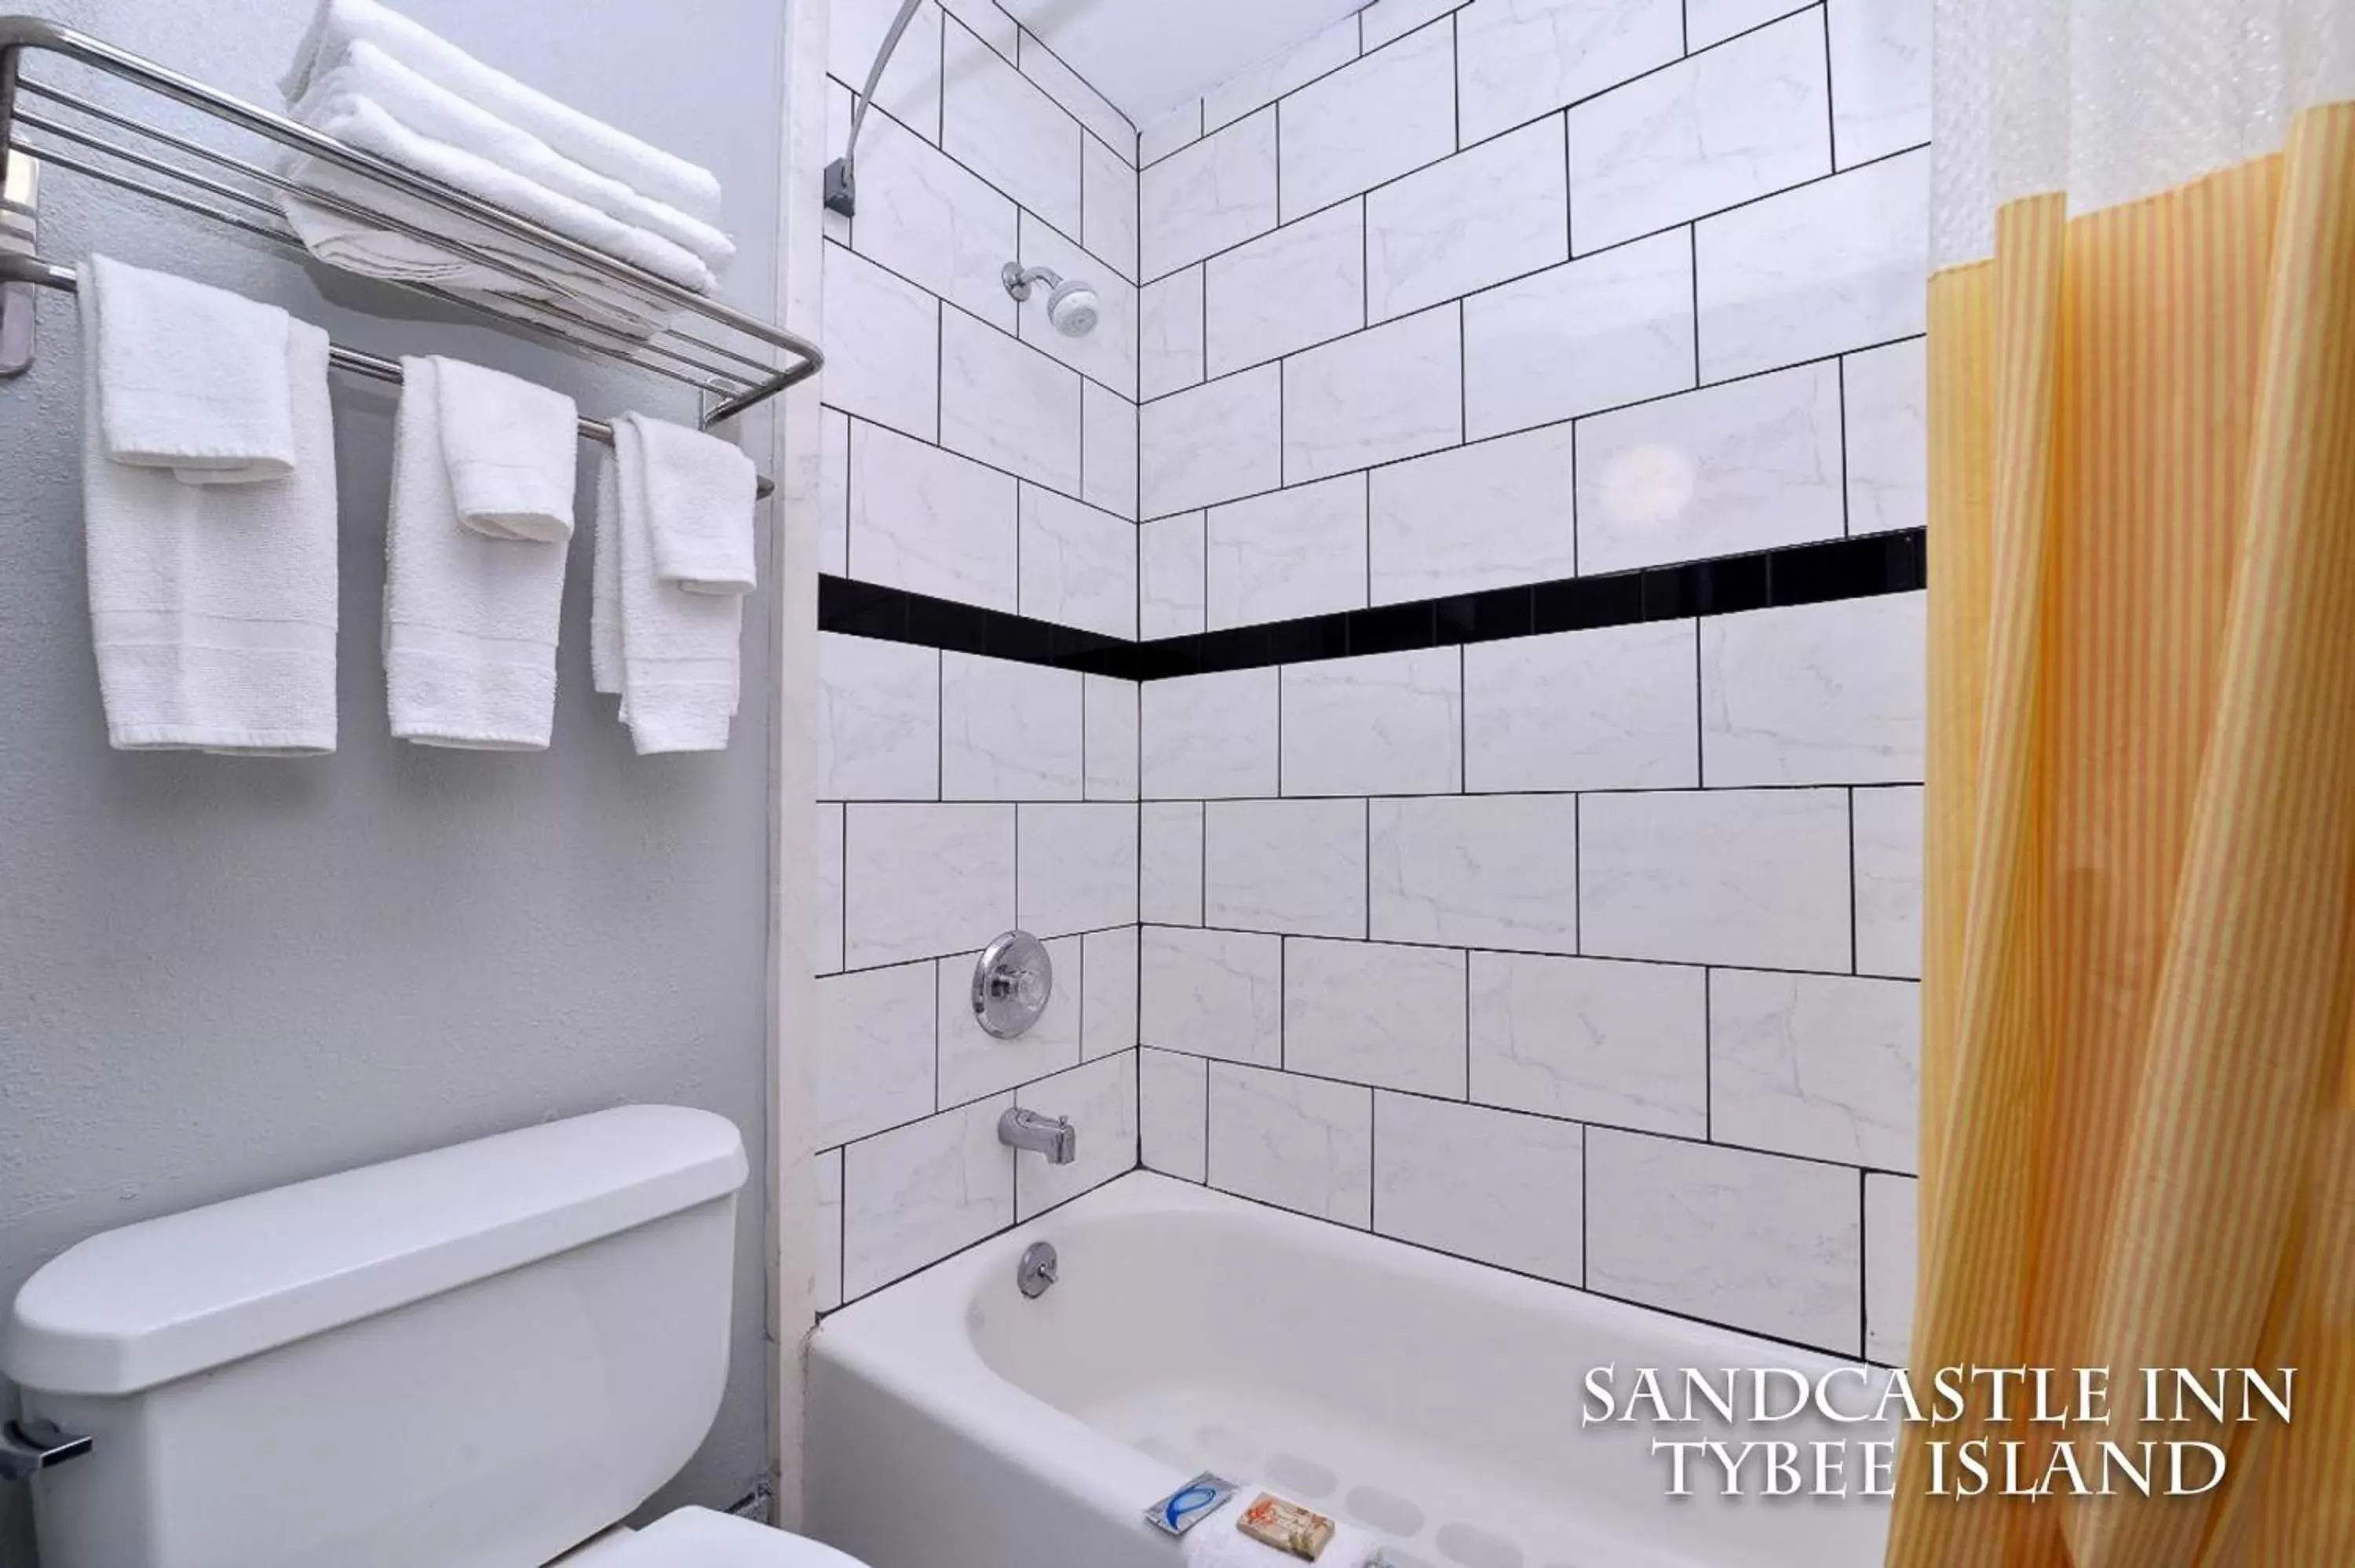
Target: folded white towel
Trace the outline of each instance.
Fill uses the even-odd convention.
[[[758,478],[752,461],[734,444],[704,432],[633,414],[621,417],[635,428],[645,467],[655,575],[693,594],[749,594],[756,585],[753,520]]]
[[[570,397],[506,374],[457,360],[435,357],[441,440],[457,518],[464,527],[494,538],[562,543],[573,535],[579,415]]]
[[[597,530],[592,557],[591,666],[596,690],[621,694],[620,714],[640,754],[725,749],[739,700],[741,596],[691,593],[658,577],[654,566],[651,517],[645,456],[634,420],[616,421],[614,457],[600,466]]]
[[[427,79],[369,42],[355,41],[336,68],[316,77],[291,111],[302,122],[390,157],[404,157],[405,144],[370,145],[377,123],[354,107],[366,102],[419,138],[461,152],[629,226],[645,230],[685,249],[718,275],[736,253],[733,243],[718,228],[559,154],[538,139]],[[473,194],[496,202],[504,199],[496,189],[478,178],[477,166],[461,159],[443,159],[450,176]]]
[[[178,483],[169,470],[132,466],[109,457],[103,433],[101,354],[110,295],[95,285],[95,263],[81,270],[84,389],[83,468],[89,586],[96,660],[112,745],[120,749],[192,748],[250,755],[310,755],[335,750],[337,507],[326,335],[305,323],[289,323],[282,373],[290,388],[294,461],[283,477],[232,486]]]
[[[301,101],[317,77],[334,69],[355,42],[369,42],[421,75],[545,143],[559,154],[708,224],[720,222],[720,186],[709,171],[661,151],[513,79],[408,18],[370,0],[323,0],[281,86],[290,104]]]
[[[105,452],[116,463],[170,471],[186,482],[232,484],[279,479],[292,471],[297,456],[289,369],[290,318],[285,311],[174,276],[136,268],[95,255],[86,271],[89,316],[99,323],[94,374]]]
[[[1253,1540],[1235,1528],[1239,1517],[1268,1489],[1246,1486],[1217,1511],[1195,1525],[1182,1538],[1184,1563],[1191,1568],[1305,1568],[1302,1559]],[[1316,1560],[1316,1568],[1383,1568],[1385,1559],[1379,1540],[1359,1528],[1337,1520],[1335,1535]]]

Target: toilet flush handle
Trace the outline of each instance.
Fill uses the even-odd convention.
[[[0,1423],[0,1480],[23,1481],[40,1470],[82,1456],[92,1450],[91,1437],[68,1434],[49,1420],[36,1417]]]

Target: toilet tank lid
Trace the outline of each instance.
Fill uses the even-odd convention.
[[[82,1241],[38,1270],[17,1293],[0,1347],[0,1368],[26,1388],[89,1396],[130,1394],[480,1280],[734,1192],[748,1174],[741,1137],[730,1120],[708,1112],[677,1107],[631,1106],[553,1122],[272,1190],[110,1231]]]

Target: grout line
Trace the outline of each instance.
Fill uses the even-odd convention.
[[[1859,1169],[1858,1209],[1859,1269],[1858,1329],[1857,1356],[1861,1360],[1867,1352],[1870,1341],[1869,1198],[1870,1175]]]
[[[1846,790],[1847,827],[1847,874],[1849,900],[1849,973],[1859,973],[1858,910],[1856,890],[1855,790],[1853,785]]]
[[[1702,1059],[1704,1087],[1703,1109],[1704,1117],[1703,1140],[1714,1144],[1713,1117],[1714,1106],[1713,1075],[1714,1047],[1713,1035],[1713,982],[1714,969],[1705,967],[1701,970],[1701,999],[1703,1003]]]
[[[1850,504],[1850,491],[1848,397],[1845,380],[1846,355],[1842,355],[1835,364],[1839,412],[1840,478],[1839,493],[1844,536],[1855,537]]]

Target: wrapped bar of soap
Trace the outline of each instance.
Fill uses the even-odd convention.
[[[1314,1563],[1337,1533],[1334,1521],[1302,1506],[1263,1493],[1238,1518],[1238,1530],[1263,1544]]]

